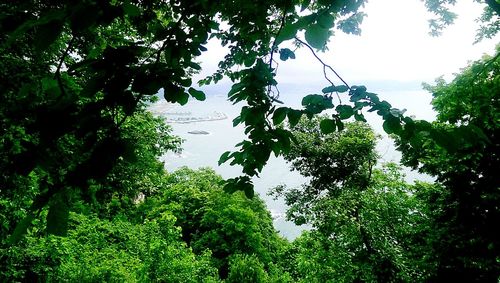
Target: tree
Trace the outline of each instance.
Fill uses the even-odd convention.
[[[173,282],[215,282],[217,278],[217,269],[211,265],[209,253],[197,255],[181,240],[179,228],[175,226],[175,218],[170,212],[165,212],[157,218],[136,224],[124,219],[116,218],[111,221],[100,219],[93,215],[76,214],[72,212],[70,216],[71,228],[66,237],[55,236],[51,235],[47,236],[31,231],[21,243],[2,252],[2,269],[0,277],[1,281],[46,282],[76,281],[93,282],[139,282],[150,281]],[[42,223],[38,223],[35,230],[43,231]]]
[[[263,265],[263,272],[270,271],[273,262],[277,262],[281,249],[286,245],[286,241],[279,236],[273,225],[271,216],[262,200],[258,197],[248,198],[241,193],[229,194],[223,191],[223,180],[210,169],[203,169],[196,171],[187,168],[183,168],[169,175],[161,191],[155,196],[148,198],[140,209],[145,213],[138,222],[145,218],[155,219],[165,211],[171,212],[176,218],[176,225],[182,229],[182,236],[187,245],[192,248],[195,253],[201,255],[209,249],[215,267],[219,270],[219,274],[222,279],[226,279],[231,271],[231,265],[232,259],[236,261],[237,268],[247,260],[259,262],[257,266]],[[232,280],[240,273],[233,271]]]
[[[388,164],[380,168],[375,168],[377,156],[375,152],[376,135],[367,125],[360,123],[347,123],[344,131],[325,134],[320,131],[324,121],[320,117],[309,120],[302,120],[292,130],[296,141],[286,158],[293,168],[310,179],[302,187],[289,189],[277,188],[277,194],[283,196],[288,207],[287,216],[297,224],[311,224],[313,229],[303,235],[293,243],[292,262],[288,265],[296,267],[295,276],[304,282],[423,282],[434,269],[420,258],[430,250],[421,248],[417,240],[420,226],[426,223],[426,212],[414,196],[416,192],[415,187],[405,182],[400,168],[394,164]]]
[[[258,175],[272,153],[279,155],[288,152],[292,134],[275,126],[287,118],[292,125],[303,115],[311,116],[327,109],[334,109],[335,113],[325,123],[327,132],[342,128],[343,120],[351,117],[363,120],[361,109],[367,108],[383,117],[385,131],[401,135],[405,141],[428,129],[426,122],[412,120],[362,86],[350,86],[328,65],[319,60],[325,71],[326,86],[320,94],[308,95],[301,110],[278,106],[275,56],[279,53],[281,60],[293,59],[295,54],[283,44],[292,39],[296,45],[309,48],[318,59],[314,50],[324,50],[335,25],[344,32],[358,34],[365,0],[325,1],[278,0],[268,1],[136,1],[31,1],[1,3],[1,82],[2,104],[0,116],[2,143],[0,150],[5,157],[0,167],[7,177],[0,183],[1,188],[18,188],[23,191],[27,179],[36,182],[37,189],[35,195],[25,194],[32,201],[26,216],[12,235],[11,242],[16,242],[44,207],[49,206],[53,214],[67,219],[67,209],[61,209],[68,191],[87,191],[91,183],[100,182],[109,174],[120,158],[133,158],[126,153],[132,142],[122,135],[123,124],[146,100],[163,89],[166,101],[186,104],[190,96],[203,101],[206,94],[192,86],[191,75],[201,68],[195,59],[206,50],[205,43],[214,36],[231,51],[219,64],[219,71],[200,82],[206,84],[228,77],[235,83],[227,96],[234,102],[247,101],[233,124],[244,124],[249,139],[240,143],[238,151],[223,154],[220,161],[242,165],[245,176],[228,181],[227,191],[244,190],[248,196],[254,195],[249,176]],[[334,106],[332,100],[338,92],[349,92],[351,103]],[[430,10],[443,14],[445,3],[428,0]],[[338,84],[326,74],[330,70],[338,79]],[[26,177],[39,171],[39,179]],[[494,2],[487,1],[495,12]],[[304,40],[299,38],[304,31]]]
[[[399,147],[403,154],[403,163],[417,167],[416,159],[421,162],[418,167],[420,171],[433,175],[442,186],[442,190],[424,190],[418,194],[427,204],[433,219],[427,233],[431,235],[433,252],[437,257],[438,269],[434,280],[440,280],[454,278],[471,282],[496,282],[500,276],[498,261],[500,257],[500,236],[494,228],[500,220],[500,211],[498,207],[500,196],[498,189],[500,185],[497,173],[500,163],[499,131],[500,127],[499,119],[500,67],[498,48],[495,57],[486,56],[481,60],[472,63],[458,74],[452,82],[448,83],[439,78],[434,86],[426,85],[426,89],[433,94],[433,105],[438,114],[436,122],[432,124],[430,135],[436,135],[435,142],[428,142],[423,146],[414,147],[410,144],[400,143]],[[464,142],[461,130],[465,127],[472,128],[476,142]],[[432,129],[444,129],[452,138],[443,139]],[[446,150],[442,147],[443,142],[449,143]]]

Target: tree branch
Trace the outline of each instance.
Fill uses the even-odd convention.
[[[326,72],[327,70],[328,69],[333,72],[338,79],[345,85],[350,89],[350,87],[348,83],[329,65],[327,64],[320,58],[319,57],[311,46],[305,42],[296,37],[295,38],[296,42],[297,41],[308,48],[316,59],[323,65],[323,71],[324,77],[332,86],[336,86],[335,85],[329,78]],[[337,92],[337,96],[340,102],[341,103],[342,103],[339,95]]]
[[[67,47],[62,55],[57,67],[56,71],[54,75],[58,82],[58,85],[61,92],[61,97],[62,97],[66,95],[62,81],[61,76],[61,69],[65,59],[68,55],[73,46],[73,44],[75,39],[74,35],[69,42]]]

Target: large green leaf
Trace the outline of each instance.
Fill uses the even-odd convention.
[[[219,159],[218,163],[219,167],[221,165],[231,158],[231,154],[232,155],[230,151],[227,151],[223,153]]]
[[[323,49],[325,46],[329,38],[330,34],[329,29],[326,29],[322,27],[318,24],[314,24],[309,26],[306,30],[305,34],[305,38],[308,44],[317,49]]]
[[[325,29],[329,29],[333,27],[334,23],[334,18],[330,13],[326,12],[321,14],[318,16],[317,22],[319,26]]]
[[[282,107],[275,110],[272,118],[274,126],[275,125],[277,125],[283,122],[284,118],[285,119],[288,112],[288,108],[284,107]]]
[[[336,108],[336,110],[339,114],[340,119],[345,120],[343,119],[347,119],[354,115],[354,111],[352,107],[349,105],[338,105]]]
[[[402,130],[402,126],[400,121],[401,120],[391,115],[387,115],[383,124],[383,128],[386,133],[391,134],[399,134]]]
[[[323,134],[329,134],[335,132],[336,128],[336,124],[334,120],[330,119],[323,119],[320,123],[320,129]]]
[[[290,125],[290,127],[292,127],[296,126],[300,119],[303,113],[303,112],[298,110],[290,109],[287,113],[288,120]]]
[[[196,99],[200,101],[204,101],[206,98],[206,96],[204,92],[199,90],[193,89],[195,88],[190,87],[188,90],[189,94]]]
[[[294,38],[299,28],[299,26],[295,24],[286,24],[281,30],[277,37],[276,36],[275,44],[278,45],[284,41],[289,40]]]

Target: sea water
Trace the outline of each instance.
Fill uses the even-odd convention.
[[[184,139],[182,154],[169,153],[161,158],[169,172],[184,166],[194,169],[202,167],[211,167],[224,178],[230,178],[242,175],[240,166],[218,165],[219,156],[224,152],[234,150],[234,145],[245,139],[243,125],[233,127],[232,120],[238,115],[242,105],[233,105],[228,101],[226,96],[209,89],[205,101],[191,100],[186,106],[166,103],[163,99],[151,107],[156,115],[169,116],[167,120],[171,126],[174,134]],[[269,161],[259,176],[253,179],[256,193],[264,200],[273,217],[275,227],[282,235],[291,240],[297,237],[306,226],[299,227],[285,219],[286,206],[281,199],[276,200],[267,194],[270,189],[279,185],[285,185],[290,188],[299,186],[308,180],[292,169],[282,157],[275,158],[272,154]],[[407,108],[407,115],[412,115],[419,119],[434,120],[435,114],[430,106],[431,96],[424,91],[416,90],[379,90],[380,98],[389,101],[395,108]],[[380,155],[380,162],[398,162],[401,154],[395,150],[392,140],[383,133],[381,118],[372,113],[367,113],[366,117],[369,123],[382,137],[378,143],[377,150]],[[280,97],[285,106],[300,108],[301,99],[304,95],[303,91],[291,91]],[[409,182],[416,180],[433,180],[428,176],[422,175],[405,168],[406,178]],[[182,119],[176,121],[176,114]],[[343,97],[344,101],[348,101],[348,97]]]

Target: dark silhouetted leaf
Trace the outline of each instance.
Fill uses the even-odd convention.
[[[43,51],[46,49],[58,38],[62,31],[63,26],[63,22],[58,20],[54,20],[46,24],[39,26],[36,34],[34,42],[35,48],[39,51]]]
[[[323,13],[318,17],[317,22],[319,26],[325,29],[329,29],[333,27],[334,23],[334,18],[331,14],[326,12],[327,13]]]
[[[285,119],[288,112],[288,108],[284,107],[282,107],[275,110],[272,118],[274,126],[275,125],[277,125],[283,122],[284,118]]]
[[[345,120],[343,119],[347,119],[354,115],[354,111],[352,107],[349,105],[338,105],[336,108],[336,110],[339,114],[340,119]]]
[[[389,117],[388,115],[383,124],[383,128],[386,133],[391,134],[398,134],[401,132],[402,128],[401,124],[399,119],[394,117],[395,116],[390,115]]]
[[[363,114],[361,113],[354,113],[354,117],[356,121],[367,122],[367,120],[365,119]]]
[[[293,109],[289,109],[289,110],[287,113],[288,120],[290,125],[290,127],[292,127],[296,126],[300,119],[303,113],[302,112],[302,111],[297,110]]]
[[[335,132],[336,128],[336,124],[334,120],[330,119],[323,119],[320,123],[320,129],[323,134],[329,134]]]
[[[60,236],[65,236],[68,228],[69,210],[68,204],[63,200],[61,196],[57,196],[52,199],[47,216],[47,233],[50,234]]]
[[[140,15],[141,15],[141,9],[138,7],[128,2],[125,2],[123,6],[123,9],[124,13],[131,17],[136,17]]]
[[[345,85],[339,85],[335,87],[335,91],[341,93],[349,91],[349,87]]]
[[[309,26],[306,30],[305,34],[305,38],[308,44],[317,49],[322,49],[326,44],[330,34],[329,35],[329,30],[321,27],[321,26],[317,24],[314,24]]]
[[[286,24],[281,30],[277,37],[275,41],[275,44],[278,45],[284,41],[294,38],[297,32],[300,27],[298,25],[294,24]]]
[[[231,152],[229,151],[227,151],[223,153],[219,159],[218,163],[219,167],[221,165],[231,158]]]
[[[287,48],[282,48],[284,49],[280,49],[279,54],[280,52],[280,59],[283,61],[285,61],[289,59],[295,59],[295,53],[289,49]]]
[[[204,101],[206,98],[205,92],[197,90],[191,87],[188,90],[189,94],[195,98],[196,99],[200,101]]]

